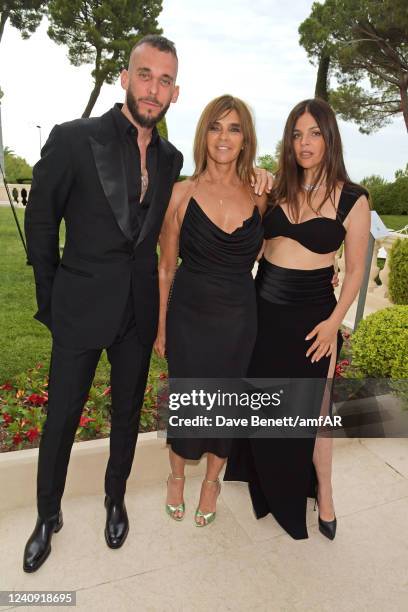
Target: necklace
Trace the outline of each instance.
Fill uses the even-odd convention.
[[[317,185],[305,183],[302,186],[303,189],[308,192],[312,191],[316,191],[319,189],[323,186],[325,186],[325,184],[321,183]]]
[[[203,181],[213,186],[214,186],[214,181],[210,180],[206,177],[206,173],[205,172],[202,176]],[[216,198],[214,199],[218,200],[220,206],[225,206],[226,204],[225,200],[224,202],[225,197],[224,195],[224,198]],[[228,200],[228,195],[227,198]],[[197,183],[198,185],[198,182]]]

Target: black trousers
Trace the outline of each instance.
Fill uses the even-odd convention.
[[[65,484],[71,449],[82,412],[103,349],[69,349],[54,342],[52,348],[49,384],[49,396],[47,417],[40,443],[37,482],[37,495],[38,513],[43,518],[50,517],[59,511]],[[112,345],[106,348],[111,368],[111,391],[112,409],[110,443],[110,455],[105,476],[105,493],[118,502],[123,499],[126,488],[126,482],[131,470],[135,449],[149,366],[151,347],[142,344],[138,338],[133,313],[133,301],[130,295],[118,333]]]

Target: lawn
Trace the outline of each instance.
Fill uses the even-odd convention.
[[[408,223],[408,215],[381,215],[381,218],[387,228],[394,230],[398,230],[404,228]]]
[[[19,374],[25,372],[40,362],[48,367],[51,343],[51,337],[46,327],[33,319],[33,315],[36,311],[35,288],[32,268],[26,264],[26,257],[10,207],[0,207],[0,328],[1,338],[0,385]],[[96,375],[96,382],[108,382],[109,376],[109,365],[105,353],[103,353]],[[157,373],[166,369],[165,362],[153,356],[150,370]],[[24,210],[16,210],[21,226],[24,221]]]
[[[10,207],[0,207],[0,271],[1,275],[0,296],[0,330],[2,341],[2,350],[0,364],[0,384],[32,367],[40,362],[48,366],[51,341],[48,330],[41,324],[32,318],[36,310],[35,293],[32,268],[26,264],[25,253],[19,237]],[[408,216],[399,216],[387,215],[382,217],[385,224],[392,229],[399,229],[405,226],[408,221]],[[99,365],[96,376],[96,382],[107,382],[109,377],[109,365],[104,352]],[[153,356],[151,367],[153,373],[165,370],[165,362]],[[20,223],[23,227],[24,211],[20,209],[17,212]]]

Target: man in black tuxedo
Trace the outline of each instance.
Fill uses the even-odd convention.
[[[105,474],[106,542],[112,549],[123,545],[129,527],[124,498],[127,480],[132,466],[152,346],[157,330],[159,302],[156,246],[162,222],[174,184],[182,167],[182,154],[168,142],[160,137],[155,126],[178,96],[176,80],[178,62],[174,45],[163,36],[149,35],[137,43],[131,52],[128,69],[121,73],[121,84],[126,93],[126,100],[98,118],[81,119],[55,126],[34,169],[32,187],[26,211],[25,226],[30,260],[34,269],[38,310],[35,317],[51,330],[53,339],[50,370],[48,413],[40,444],[37,482],[38,520],[24,550],[24,571],[35,572],[50,554],[52,535],[62,527],[61,503],[72,444],[102,350],[106,348],[111,367],[112,416],[109,460]],[[63,217],[66,225],[66,241],[61,261],[59,254],[59,227]]]

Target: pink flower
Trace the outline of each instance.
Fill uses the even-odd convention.
[[[13,443],[16,445],[20,444],[23,440],[23,439],[20,433],[15,433],[13,437]]]
[[[110,386],[108,387],[104,390],[102,394],[103,396],[107,396],[111,395],[111,388]]]

